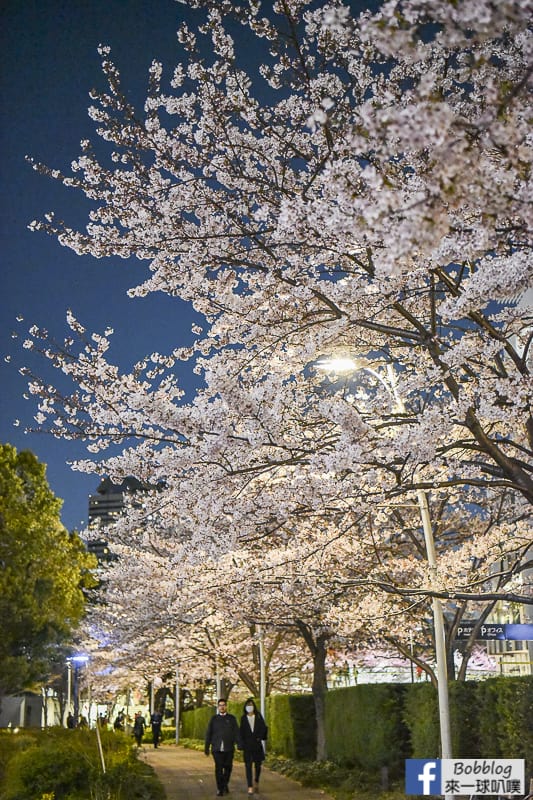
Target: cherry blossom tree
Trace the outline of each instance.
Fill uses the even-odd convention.
[[[254,542],[209,561],[206,553],[195,555],[190,565],[185,550],[175,557],[178,537],[166,537],[152,527],[147,528],[130,514],[116,526],[114,539],[135,541],[137,549],[124,545],[117,547],[126,564],[115,563],[107,577],[106,613],[96,608],[96,624],[101,626],[106,615],[106,636],[115,648],[121,648],[142,675],[171,670],[172,663],[192,656],[203,675],[219,672],[231,681],[241,680],[255,695],[259,687],[250,680],[254,668],[247,666],[249,638],[244,628],[260,623],[265,631],[300,636],[312,665],[312,686],[316,705],[318,758],[326,758],[324,730],[324,695],[327,688],[327,651],[352,652],[359,646],[379,648],[392,647],[423,668],[436,681],[431,647],[432,618],[424,587],[429,579],[420,536],[412,520],[414,508],[395,508],[394,513],[388,508],[345,530],[336,521],[327,532],[324,514],[318,531],[315,519],[286,522],[283,531],[277,530],[269,544],[263,535],[260,550]],[[441,513],[439,539],[445,559],[440,566],[439,582],[448,587],[492,584],[496,577],[490,570],[495,561],[515,552],[520,542],[527,547],[529,540],[517,523],[511,532],[508,523],[504,538],[498,522],[458,507],[457,501],[448,517]],[[454,664],[454,630],[466,612],[471,591],[461,600],[459,589],[450,610],[449,663]],[[274,673],[279,662],[289,669],[286,641],[269,665]],[[496,578],[503,583],[513,580],[512,569]],[[394,517],[404,514],[400,525]],[[414,640],[411,631],[420,631]]]
[[[49,232],[78,253],[147,261],[150,273],[132,296],[160,290],[189,302],[204,320],[190,349],[171,342],[167,353],[153,353],[127,373],[110,359],[111,331],[88,334],[72,313],[68,339],[56,345],[35,327],[25,345],[39,350],[75,384],[71,394],[30,375],[30,390],[39,397],[38,426],[51,428],[56,436],[84,438],[97,460],[78,463],[80,469],[99,470],[119,480],[131,474],[161,490],[146,498],[145,509],[169,541],[161,562],[200,564],[258,546],[280,583],[276,553],[305,545],[307,580],[312,581],[311,553],[325,552],[323,587],[312,592],[329,600],[309,625],[315,646],[323,631],[338,633],[338,596],[351,591],[368,619],[385,600],[388,614],[406,613],[432,595],[449,601],[452,628],[467,603],[530,598],[530,586],[519,583],[531,542],[533,427],[531,412],[531,308],[515,301],[531,284],[531,141],[528,85],[532,69],[529,15],[521,2],[384,2],[376,13],[353,14],[343,3],[295,0],[224,2],[189,0],[205,17],[197,32],[182,24],[178,35],[185,53],[168,82],[162,64],[152,64],[144,110],[133,109],[107,47],[100,48],[107,89],[94,93],[90,113],[101,143],[84,142],[69,174],[35,163],[36,169],[85,194],[93,204],[86,230],[78,230],[50,214],[31,227]],[[441,567],[435,576],[421,558],[420,524],[402,510],[419,490],[428,494]],[[179,361],[190,362],[204,383],[194,400],[186,404],[176,374]],[[328,380],[318,368],[333,358],[347,359],[358,369],[349,380]],[[471,525],[471,543],[452,515],[453,506]],[[168,587],[168,619],[174,619],[175,574]],[[247,47],[257,53],[258,67],[238,61]],[[494,585],[493,566],[507,560]]]
[[[295,375],[321,353],[347,351],[397,365],[402,410],[391,408],[387,424],[396,429],[388,468],[393,483],[428,488],[458,484],[511,487],[531,501],[530,391],[528,361],[530,312],[504,303],[528,286],[528,172],[527,80],[530,73],[527,17],[515,1],[486,7],[480,20],[477,4],[464,3],[459,10],[441,4],[387,3],[373,16],[367,13],[354,20],[342,4],[275,2],[269,19],[260,17],[260,4],[191,3],[207,9],[207,24],[199,32],[210,38],[214,56],[210,64],[197,43],[198,36],[182,25],[179,35],[189,60],[175,69],[169,94],[161,89],[162,66],[154,63],[143,117],[128,104],[107,48],[100,48],[109,91],[94,95],[92,111],[99,135],[113,147],[109,167],[100,161],[87,141],[70,177],[40,165],[35,167],[82,191],[96,203],[86,232],[75,231],[51,216],[32,227],[47,230],[81,254],[134,256],[149,261],[152,277],[131,293],[166,290],[191,302],[210,326],[194,348],[151,357],[153,374],[195,354],[215,398],[226,388],[231,347],[235,383],[258,351],[267,352],[272,366],[286,359]],[[180,394],[169,375],[157,386],[115,374],[115,380],[130,397],[128,419],[114,425],[110,404],[100,393],[96,429],[106,436],[151,436],[138,428],[147,404],[173,407]],[[234,11],[246,35],[265,40],[265,62],[253,76],[239,68],[233,39],[223,26]],[[90,373],[89,363],[77,361],[75,378],[95,392],[95,380],[107,387],[114,372]],[[260,77],[268,84],[268,99],[261,102]]]

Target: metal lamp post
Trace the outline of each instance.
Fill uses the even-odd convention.
[[[444,620],[441,600],[435,597],[432,601],[432,611],[435,642],[439,713],[441,748],[441,756],[446,759],[452,758],[447,669]],[[402,399],[397,392],[394,370],[391,365],[387,364],[387,380],[375,369],[365,364],[359,364],[351,358],[325,360],[318,363],[319,367],[339,372],[354,372],[360,370],[365,370],[374,376],[384,387],[395,403],[399,412],[404,413],[406,409]],[[416,496],[423,529],[427,558],[432,578],[432,588],[437,566],[435,545],[426,493],[421,489],[416,489]],[[445,795],[447,799],[452,799],[453,795]]]
[[[70,659],[67,659],[67,698],[63,722],[66,727],[68,714],[71,712],[72,694],[72,663]]]
[[[260,672],[260,710],[263,717],[265,720],[266,700],[266,677],[264,651],[264,639],[263,630],[261,624],[257,624],[259,652]]]
[[[175,673],[175,743],[178,744],[179,742],[180,710],[180,694],[179,671],[179,664],[176,664]]]
[[[75,655],[70,659],[70,663],[74,665],[74,680],[73,689],[74,711],[74,718],[76,726],[79,724],[79,705],[80,697],[79,674],[80,668],[86,665],[89,659],[87,655]],[[69,685],[70,687],[70,680]]]

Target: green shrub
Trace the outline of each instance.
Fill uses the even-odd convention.
[[[183,712],[181,716],[181,734],[184,738],[191,739],[204,740],[209,720],[216,710],[211,706],[204,706],[199,708]]]
[[[105,774],[100,773],[94,784],[97,791],[101,788],[101,794],[95,796],[105,798],[110,796],[122,800],[165,800],[165,792],[159,780],[155,777],[152,769],[144,763],[139,761],[131,751],[126,759],[113,764],[107,770]]]
[[[495,757],[499,754],[498,733],[499,722],[498,717],[498,705],[497,701],[498,691],[498,685],[497,680],[488,680],[480,683],[477,693],[477,698],[480,708],[478,729],[479,745],[480,752],[485,755]]]
[[[102,771],[95,730],[67,730],[59,728],[49,728],[42,731],[33,731],[21,737],[12,735],[13,742],[6,736],[0,737],[0,746],[5,767],[0,794],[3,800],[42,800],[43,796],[53,796],[54,800],[151,800],[163,800],[164,793],[160,783],[149,766],[137,760],[129,737],[122,733],[101,731],[101,738],[106,768],[105,775]]]
[[[474,758],[485,755],[479,746],[479,738],[478,734],[480,705],[478,697],[478,691],[479,683],[474,681],[460,682],[449,682],[450,723],[452,738],[452,752],[454,757]]]
[[[439,718],[438,712],[437,693],[434,687],[429,683],[424,682],[419,684],[408,684],[404,698],[403,719],[408,731],[411,753],[410,758],[434,758],[440,756]]]
[[[525,758],[527,783],[533,774],[533,680],[528,677],[500,677],[479,683],[478,689],[480,750],[482,755],[509,758]]]
[[[6,789],[3,796],[5,800],[39,800],[44,793],[54,793],[56,800],[62,800],[77,791],[79,797],[84,796],[96,764],[92,763],[89,757],[81,758],[77,749],[66,742],[59,747],[55,741],[52,746],[36,744],[16,754],[9,762],[6,775]]]
[[[292,758],[301,759],[314,759],[316,752],[316,728],[314,704],[312,695],[271,695],[267,702],[267,721],[269,729],[269,751]]]
[[[0,731],[0,787],[5,779],[8,762],[17,754],[34,745],[35,739],[33,735],[20,732],[16,734],[9,730]]]
[[[403,766],[403,760],[408,756],[407,745],[408,733],[403,721],[401,713],[405,691],[405,685],[383,684],[375,684],[352,687],[328,692],[326,696],[326,738],[329,757],[340,764],[351,766],[356,765],[370,772],[379,773],[383,767],[387,767],[391,775],[399,775]]]
[[[374,800],[378,797],[382,800],[405,800],[404,781],[392,784],[389,790],[385,790],[381,785],[380,776],[373,776],[361,769],[342,766],[330,761],[320,762],[296,761],[267,755],[267,766],[275,771],[292,778],[307,787],[319,788],[338,800]]]

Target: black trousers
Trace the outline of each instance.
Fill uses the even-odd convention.
[[[214,751],[213,756],[215,763],[215,773],[217,788],[218,791],[224,791],[228,786],[232,770],[233,758],[233,751]]]
[[[252,787],[253,783],[252,779],[253,775],[252,765],[254,765],[255,781],[258,784],[261,771],[262,759],[255,759],[252,753],[247,753],[245,750],[244,755],[244,759],[246,774],[247,783],[248,787]]]
[[[157,724],[153,725],[152,726],[152,730],[154,747],[156,747],[157,748],[161,738],[161,726]]]

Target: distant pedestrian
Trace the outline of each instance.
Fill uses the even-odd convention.
[[[113,726],[114,730],[123,731],[124,731],[124,728],[125,714],[123,710],[119,712],[119,713],[115,719]]]
[[[146,724],[145,719],[141,712],[137,712],[134,717],[133,732],[134,737],[136,741],[137,746],[141,748],[142,741],[145,731]]]
[[[67,716],[66,723],[67,728],[69,729],[73,729],[76,727],[76,723],[74,717],[70,711]]]
[[[240,731],[248,790],[248,794],[254,793],[259,791],[259,779],[261,771],[261,765],[265,758],[265,746],[268,730],[264,719],[257,707],[252,697],[245,702],[240,724]]]
[[[152,730],[154,748],[157,748],[161,739],[161,727],[163,719],[162,713],[156,710],[151,714],[151,718],[150,722]]]
[[[225,699],[219,699],[217,705],[217,713],[210,718],[205,737],[205,753],[207,757],[211,750],[215,764],[215,775],[217,787],[217,797],[229,793],[229,782],[232,770],[234,752],[234,748],[242,749],[240,731],[236,718],[231,714],[227,714],[227,704]]]

